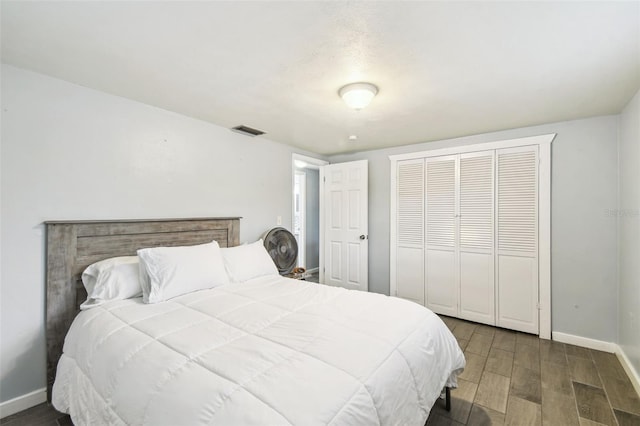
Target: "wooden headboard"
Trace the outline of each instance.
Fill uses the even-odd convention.
[[[79,311],[79,306],[86,298],[86,292],[81,282],[81,274],[86,267],[97,261],[112,257],[134,255],[139,248],[166,246],[179,246],[200,244],[216,240],[221,247],[231,247],[239,244],[239,218],[199,218],[195,219],[173,219],[141,220],[45,222],[47,235],[46,257],[47,261],[46,285],[47,289],[46,306],[47,374],[47,392],[50,399],[58,361],[62,353],[64,339],[73,320]]]

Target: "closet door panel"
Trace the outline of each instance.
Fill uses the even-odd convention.
[[[437,313],[454,316],[458,316],[457,231],[457,177],[458,157],[454,155],[429,158],[426,161],[426,271],[425,294],[427,307]]]
[[[425,196],[424,159],[399,161],[397,166],[396,217],[396,272],[395,276],[396,282],[396,296],[414,301],[423,305],[425,301],[424,290],[424,233],[425,221],[424,210]]]
[[[421,248],[416,248],[398,247],[397,252],[397,278],[396,287],[397,297],[408,299],[423,305],[425,300],[424,289],[424,284],[425,280],[424,273],[424,250]]]
[[[472,253],[460,252],[460,318],[491,325],[495,325],[495,304],[494,281],[494,256],[481,253]]]
[[[498,261],[498,271],[500,290],[498,297],[499,314],[498,325],[506,328],[533,333],[538,333],[538,312],[537,308],[538,296],[537,258],[529,257],[523,257],[512,255],[500,255]]]
[[[459,316],[464,319],[494,325],[495,321],[494,256],[494,151],[460,154],[459,171],[459,271],[460,276],[459,287]]]
[[[458,298],[456,277],[455,271],[456,267],[456,260],[454,251],[429,249],[427,252],[426,272],[426,293],[427,307],[437,313],[452,316],[458,316],[457,303]]]
[[[527,146],[496,151],[497,169],[497,266],[497,326],[537,334],[539,330],[538,311],[538,192],[538,146]]]

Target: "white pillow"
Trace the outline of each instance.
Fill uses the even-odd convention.
[[[243,282],[253,278],[268,275],[278,275],[278,271],[276,266],[264,246],[262,239],[253,243],[229,248],[223,248],[222,252],[226,268],[232,281],[235,282]]]
[[[87,291],[87,300],[79,307],[82,311],[102,304],[111,300],[120,300],[142,296],[142,290],[139,279],[139,260],[137,256],[127,256],[125,257],[116,257],[103,260],[92,264],[86,268],[82,274],[82,281],[84,286]]]
[[[170,247],[162,247],[142,249],[137,251],[140,261],[140,270],[144,303],[157,303],[191,292],[211,288],[229,283],[229,278],[226,272],[218,243],[214,241],[206,244],[192,246]]]

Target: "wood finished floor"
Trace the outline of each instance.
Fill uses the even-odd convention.
[[[61,413],[56,410],[48,403],[44,403],[29,409],[4,418],[0,420],[0,424],[3,426],[73,426],[73,423],[68,415]]]
[[[465,353],[467,367],[458,380],[459,388],[452,391],[452,410],[448,413],[444,408],[444,402],[439,400],[435,405],[427,422],[427,426],[494,425],[594,426],[599,425],[640,426],[640,400],[615,355],[537,338],[531,335],[519,333],[442,316],[443,320],[452,331]],[[68,416],[61,414],[46,403],[0,420],[1,426],[68,426],[72,424]]]
[[[640,426],[640,400],[616,356],[612,354],[546,340],[530,335],[441,316],[458,341],[465,354],[468,366],[458,380],[459,388],[452,391],[452,411],[444,411],[444,404],[440,401],[436,403],[427,422],[427,426],[474,425],[527,425],[590,426],[599,425]]]

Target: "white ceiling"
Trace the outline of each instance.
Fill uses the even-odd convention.
[[[1,1],[2,61],[8,63],[228,127],[243,124],[266,131],[268,138],[322,154],[330,154],[423,142],[498,130],[620,112],[640,86],[640,2],[216,2],[114,1],[56,2]],[[368,108],[358,112],[347,109],[336,93],[343,84],[364,80],[378,85],[381,91]],[[357,142],[347,140],[350,134],[358,134]]]

